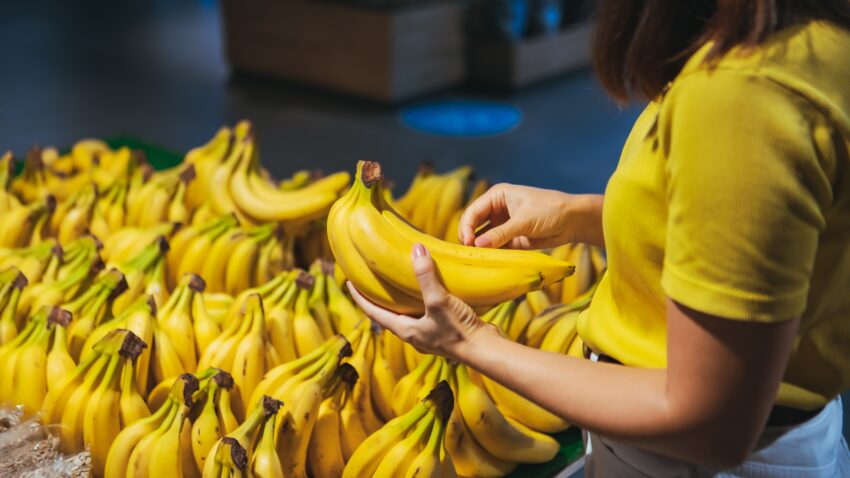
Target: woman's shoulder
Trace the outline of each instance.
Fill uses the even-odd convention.
[[[688,96],[696,96],[708,101],[716,101],[718,96],[734,101],[762,103],[776,100],[775,95],[796,97],[810,103],[844,130],[850,132],[850,37],[850,31],[822,22],[811,22],[780,31],[757,48],[735,48],[720,58],[710,61],[705,60],[712,46],[709,42],[694,54],[674,81],[670,88],[688,92]]]

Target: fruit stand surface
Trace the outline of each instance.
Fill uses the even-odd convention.
[[[553,436],[560,444],[560,448],[555,458],[547,463],[532,465],[521,465],[508,476],[508,478],[545,478],[552,477],[583,456],[584,450],[581,433],[579,429],[572,427]],[[113,150],[124,146],[134,149],[138,149],[143,151],[149,164],[155,169],[160,170],[178,165],[183,159],[182,155],[131,137],[116,137],[105,141]]]

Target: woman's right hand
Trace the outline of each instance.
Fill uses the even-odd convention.
[[[602,195],[574,195],[557,191],[502,183],[495,185],[468,207],[461,218],[458,232],[461,243],[478,247],[507,247],[517,249],[539,249],[553,247],[570,242],[584,242],[600,246],[604,245],[601,223]],[[475,231],[489,221],[488,229],[476,237]]]

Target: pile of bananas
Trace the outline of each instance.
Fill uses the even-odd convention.
[[[485,179],[478,180],[469,192],[472,170],[468,165],[444,174],[436,174],[431,163],[422,163],[407,192],[394,202],[390,196],[387,201],[395,211],[404,217],[414,226],[426,234],[455,243],[459,242],[457,231],[461,216],[468,205],[483,194],[489,187],[489,182]]]
[[[188,152],[180,166],[153,172],[139,152],[93,140],[80,141],[65,155],[52,148],[30,150],[18,177],[10,153],[0,160],[0,406],[20,406],[25,414],[57,426],[64,453],[90,452],[94,476],[258,476],[262,477],[421,476],[503,477],[519,464],[551,461],[559,446],[550,435],[570,426],[563,420],[477,372],[418,351],[395,336],[372,325],[342,287],[346,277],[378,303],[398,311],[415,312],[423,307],[408,258],[413,243],[423,242],[436,259],[448,289],[482,311],[482,317],[513,340],[556,353],[581,356],[582,344],[575,331],[576,316],[587,306],[606,265],[600,250],[577,244],[542,252],[473,249],[455,243],[457,223],[466,206],[487,189],[486,181],[471,182],[472,172],[467,166],[441,175],[423,166],[407,192],[394,201],[376,163],[360,162],[353,187],[346,172],[326,176],[306,170],[276,182],[260,164],[252,125],[244,121],[231,128],[222,128],[208,143]]]

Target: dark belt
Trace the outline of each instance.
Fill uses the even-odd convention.
[[[807,421],[819,414],[824,408],[823,406],[813,410],[803,410],[791,407],[780,405],[773,405],[765,427],[786,427],[798,425]],[[597,354],[597,361],[600,362],[618,365],[624,365],[620,361],[612,357],[602,354]],[[589,359],[593,351],[585,345],[583,350],[585,358]]]

